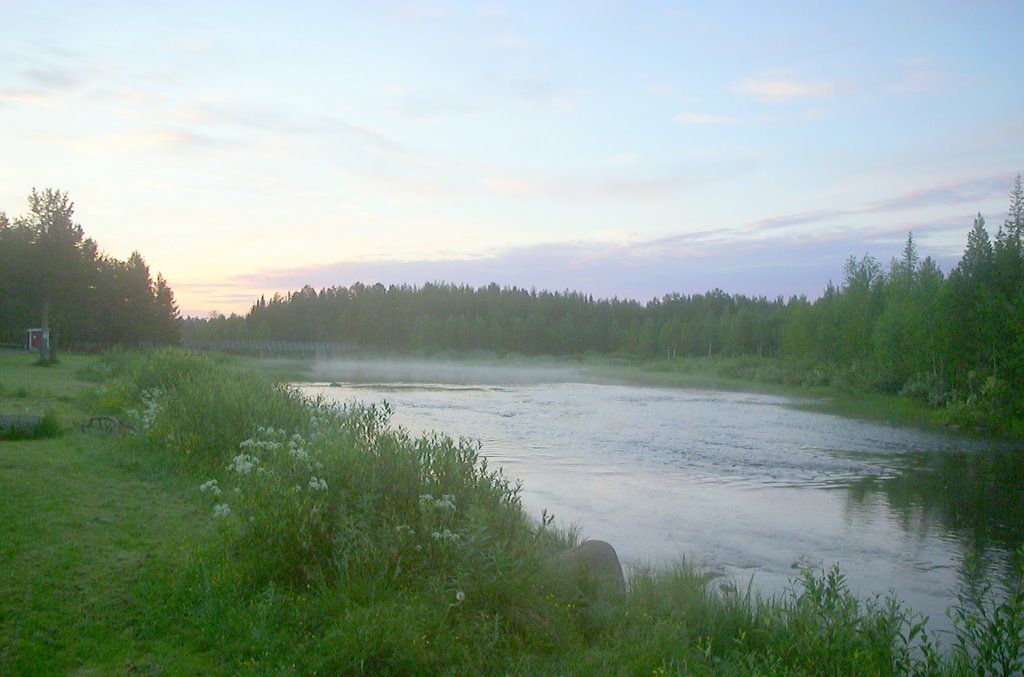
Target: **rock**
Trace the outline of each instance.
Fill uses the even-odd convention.
[[[620,593],[625,593],[625,578],[616,552],[610,544],[601,540],[585,540],[577,546],[561,553],[559,558],[571,567],[583,578],[589,579],[613,591]]]
[[[14,431],[18,431],[26,434],[30,434],[43,422],[43,418],[42,414],[21,413],[0,413],[0,437]]]

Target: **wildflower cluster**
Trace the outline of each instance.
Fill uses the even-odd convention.
[[[137,431],[142,432],[150,430],[162,410],[161,399],[163,394],[161,390],[155,388],[143,391],[140,395],[140,407],[137,409],[129,409],[126,413],[128,417],[134,424]]]
[[[239,451],[226,465],[227,479],[233,484],[232,505],[222,499],[222,489],[214,478],[200,485],[200,491],[216,500],[214,515],[218,518],[225,518],[234,512],[242,518],[241,523],[245,530],[261,532],[287,527],[305,532],[309,530],[322,531],[329,485],[323,474],[323,464],[319,459],[318,446],[298,433],[289,435],[284,429],[269,426],[257,428],[255,435],[239,444]],[[310,542],[309,533],[295,533],[294,538],[306,543]],[[276,538],[264,535],[268,542],[287,540],[286,534],[278,534]]]

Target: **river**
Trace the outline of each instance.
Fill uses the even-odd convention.
[[[803,565],[818,569],[839,563],[852,590],[861,597],[892,592],[907,606],[930,617],[929,627],[944,633],[952,627],[945,613],[974,560],[989,575],[1003,572],[1024,539],[1024,455],[973,440],[798,410],[785,398],[766,395],[587,382],[585,373],[570,371],[475,370],[464,367],[455,372],[410,368],[397,372],[350,366],[329,371],[333,384],[304,384],[303,391],[341,402],[389,403],[395,412],[391,421],[415,434],[433,430],[479,440],[490,467],[501,467],[509,478],[521,480],[523,506],[537,518],[544,509],[562,526],[576,525],[582,536],[611,541],[626,564],[657,564],[683,557],[744,587],[752,578],[755,588],[769,594],[782,592]]]

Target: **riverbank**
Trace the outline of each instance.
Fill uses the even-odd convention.
[[[788,596],[767,601],[740,587],[709,585],[702,573],[685,565],[634,573],[626,595],[607,594],[590,579],[552,569],[553,554],[573,539],[522,514],[513,482],[484,467],[473,445],[444,438],[409,439],[386,426],[386,412],[360,409],[337,410],[304,400],[226,358],[170,351],[82,359],[64,355],[61,365],[38,369],[24,353],[0,353],[0,409],[55,409],[64,435],[55,439],[0,443],[0,518],[13,532],[0,549],[0,672],[15,674],[152,672],[214,674],[976,674],[978,642],[990,642],[1019,665],[1021,644],[966,606],[972,622],[946,658],[913,648],[921,640],[921,627],[897,604],[853,598],[839,570],[799,573]],[[121,437],[77,430],[76,421],[102,413],[131,424],[136,432]],[[1021,627],[1020,598],[998,607]]]
[[[510,378],[509,373],[534,374],[537,379],[579,380],[603,383],[620,383],[658,387],[717,390],[775,395],[791,399],[795,408],[899,426],[984,437],[984,432],[952,424],[940,409],[931,408],[918,399],[860,388],[807,384],[807,375],[776,358],[701,358],[685,357],[655,360],[589,355],[572,358],[500,356],[482,353],[457,356],[423,357],[366,353],[343,359],[316,361],[311,359],[232,357],[234,363],[278,381],[387,380],[449,380],[468,370],[498,378]]]
[[[617,363],[595,362],[593,368],[596,373],[631,383],[654,386],[735,391],[776,395],[792,399],[796,408],[847,417],[935,431],[958,432],[959,428],[950,425],[944,418],[941,411],[928,407],[921,401],[903,396],[847,387],[800,384],[796,375],[786,378],[787,365],[775,358],[717,358],[682,358],[652,361],[621,361]]]

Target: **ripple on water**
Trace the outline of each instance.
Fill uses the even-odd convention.
[[[862,594],[896,594],[941,623],[964,569],[965,548],[981,543],[993,548],[992,562],[1009,561],[1008,553],[1023,541],[1020,454],[990,460],[983,443],[787,408],[785,399],[763,395],[580,384],[399,384],[310,387],[308,391],[340,400],[390,401],[396,422],[414,433],[435,430],[482,439],[482,452],[510,478],[523,480],[522,504],[537,516],[545,508],[567,526],[577,522],[584,535],[612,541],[625,561],[660,561],[685,555],[736,576],[755,575],[769,589],[780,588],[792,578],[794,561],[826,566],[840,562],[852,588]]]

